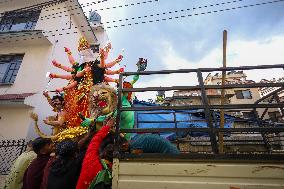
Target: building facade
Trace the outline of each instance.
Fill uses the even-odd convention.
[[[95,35],[96,31],[89,23],[78,1],[72,1],[58,0],[54,1],[42,0],[29,1],[15,0],[1,3],[0,10],[1,17],[0,20],[0,134],[0,139],[15,139],[26,138],[28,139],[36,137],[34,132],[32,120],[29,117],[29,112],[33,111],[39,114],[39,125],[46,131],[51,132],[49,126],[44,125],[42,121],[46,116],[55,114],[51,109],[42,93],[46,89],[51,90],[67,84],[67,80],[55,79],[51,80],[51,84],[47,86],[49,78],[46,77],[47,72],[51,72],[61,74],[66,74],[65,72],[53,66],[51,62],[54,59],[64,65],[69,66],[68,59],[63,47],[68,47],[77,61],[79,58],[77,47],[79,38],[84,36],[94,48],[104,42],[99,41]]]
[[[275,91],[280,88],[278,87],[262,87],[264,88],[259,88],[259,92],[261,96],[261,97],[265,96],[270,93]],[[284,81],[284,77],[283,77],[276,79],[274,78],[271,80],[262,79],[260,82],[261,83],[283,83]],[[278,95],[281,100],[284,100],[284,90],[283,90],[279,92]]]
[[[202,105],[201,91],[199,90],[191,90],[187,91],[174,91],[173,93],[173,97],[166,97],[164,101],[164,104],[167,104],[171,106],[177,106],[196,105]],[[206,90],[206,92],[208,100],[209,105],[219,105],[221,102],[221,90],[215,89],[209,89],[211,90]],[[234,96],[233,95],[232,92],[231,94],[229,89],[225,95],[225,104],[228,104],[229,102],[230,97]]]
[[[233,89],[225,89],[225,104],[253,104],[257,101],[263,96],[264,90],[260,93],[258,88],[235,88]],[[202,105],[201,90],[189,90],[187,91],[175,91],[172,97],[165,97],[163,104],[166,105],[179,105],[183,106],[188,105]],[[248,80],[246,74],[242,71],[232,71],[228,72],[227,71],[225,84],[251,84],[256,82],[252,80]],[[206,92],[209,105],[217,105],[221,104],[221,89],[207,89]],[[237,117],[248,118],[252,118],[256,116],[252,109],[236,109],[234,110],[226,110],[226,114],[229,114]],[[205,85],[221,85],[222,81],[222,74],[218,73],[215,74],[209,73],[205,79],[204,82]],[[269,108],[265,114],[264,113],[263,119],[271,119],[274,121],[278,119],[280,115],[279,110],[275,108]],[[265,113],[265,108],[257,108],[257,112],[260,118],[264,111]],[[270,91],[265,93],[265,95],[276,89],[266,89],[265,90]],[[263,103],[268,103],[264,101]]]
[[[235,89],[230,89],[233,95],[229,100],[229,104],[253,104],[258,100],[260,99],[260,95],[257,88],[233,88]],[[226,79],[225,84],[248,84],[255,83],[255,81],[251,80],[247,80],[247,75],[242,71],[231,71],[226,73]],[[217,72],[214,76],[210,73],[209,73],[204,81],[205,85],[221,85],[222,81],[222,74],[218,73]],[[255,115],[254,114],[251,109],[238,109],[240,110],[235,110],[230,113],[233,114],[231,115],[247,118],[251,118]],[[258,109],[259,114],[262,110]],[[228,89],[224,91],[227,93]]]

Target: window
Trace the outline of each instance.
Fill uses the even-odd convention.
[[[28,11],[14,12],[6,12],[2,18],[0,24],[0,32],[18,31],[25,30],[31,30],[35,28],[35,27],[41,11],[39,10],[26,10]]]
[[[0,55],[0,83],[14,83],[16,77],[22,61],[24,55]]]
[[[281,119],[281,116],[280,112],[276,111],[274,112],[268,112],[269,118],[271,121],[276,122],[277,122],[280,117]]]
[[[255,116],[254,112],[250,111],[252,112],[242,112],[244,118],[246,119],[250,119],[255,118]]]
[[[236,91],[235,92],[236,98],[239,99],[252,99],[251,91],[249,90],[238,90]]]

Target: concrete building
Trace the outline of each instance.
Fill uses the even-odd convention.
[[[272,111],[268,112],[269,117],[273,120],[283,120],[284,112],[284,110],[282,109],[274,109],[274,111]],[[262,97],[270,94],[271,93],[272,93],[278,89],[280,88],[278,87],[262,87],[264,88],[259,88],[259,92],[261,96]],[[284,102],[284,90],[281,91],[276,94],[276,98],[273,99],[272,103]],[[261,83],[283,83],[284,81],[284,77],[276,79],[274,78],[271,80],[262,79],[260,82]],[[270,100],[271,102],[271,98],[267,98],[266,100],[267,104]],[[276,99],[277,98],[279,99]]]
[[[196,105],[201,105],[202,103],[201,92],[198,90],[193,90],[189,91],[175,91],[174,90],[173,97],[166,97],[164,100],[164,104],[171,106],[177,106]],[[206,91],[207,93],[208,103],[211,105],[219,105],[221,102],[221,90],[213,89],[211,89]],[[229,90],[228,90],[225,96],[225,103],[228,104],[229,104],[229,100],[234,94],[229,92],[231,91]]]
[[[106,30],[103,24],[102,25],[101,17],[97,12],[93,11],[90,14],[88,19],[91,26],[95,32],[97,40],[98,41],[94,48],[98,50],[99,50],[99,47],[102,47],[106,45],[109,41],[108,34],[107,36]]]
[[[53,66],[50,62],[54,59],[64,65],[69,65],[67,56],[64,51],[64,47],[70,48],[74,55],[75,59],[79,59],[77,47],[79,38],[84,36],[92,46],[98,48],[98,45],[103,43],[96,38],[96,28],[91,27],[78,1],[73,1],[57,0],[53,1],[47,0],[36,0],[32,1],[14,0],[1,2],[0,11],[1,16],[0,21],[0,135],[0,139],[10,139],[31,138],[35,137],[32,121],[29,117],[29,112],[33,111],[39,114],[40,125],[44,125],[42,121],[47,115],[54,115],[42,93],[46,88],[48,81],[46,77],[46,72],[65,73],[65,72]],[[53,79],[48,89],[51,90],[57,87],[66,85],[68,82],[60,79]],[[101,39],[105,39],[104,30],[100,32]],[[48,126],[44,126],[46,131],[50,131]]]
[[[262,97],[280,88],[278,87],[262,87],[264,88],[259,88],[259,92],[261,96]],[[284,81],[284,77],[276,79],[274,78],[271,80],[262,79],[260,82],[261,83],[283,83]],[[283,90],[278,93],[278,94],[280,98],[280,99],[284,100],[284,90]]]
[[[259,98],[260,100],[260,95],[257,88],[235,88],[233,89],[229,92],[234,94],[229,100],[229,104],[254,104]],[[242,71],[231,71],[226,73],[226,80],[225,84],[246,84],[255,83],[255,81],[251,80],[247,80],[247,75]],[[214,76],[210,73],[209,73],[204,81],[205,85],[221,85],[222,81],[222,74],[218,73],[217,72]],[[234,110],[232,113],[233,115],[242,117],[247,118],[254,116],[252,110],[250,109],[244,110],[246,109],[240,109],[238,110]],[[227,93],[228,89],[224,91]],[[260,108],[258,111],[261,112]]]
[[[232,89],[225,89],[225,104],[253,104],[262,97],[258,88],[236,88]],[[175,91],[172,97],[165,98],[163,104],[166,105],[198,105],[202,104],[201,94],[200,90],[193,90],[189,91]],[[246,74],[242,71],[231,71],[226,74],[226,80],[225,84],[249,84],[256,82],[252,80],[247,80]],[[210,105],[219,105],[221,102],[221,89],[211,89],[206,91],[207,96]],[[235,116],[245,118],[252,118],[254,115],[252,109],[237,109],[235,110],[226,110],[226,114],[234,115]],[[205,79],[204,82],[205,85],[221,85],[222,79],[222,75],[218,73],[215,74],[209,73]],[[264,119],[272,119],[274,120],[279,118],[279,110],[274,108],[269,108],[267,112],[264,117]],[[260,117],[265,109],[260,109],[260,107],[257,111]],[[267,103],[266,101],[261,103]]]

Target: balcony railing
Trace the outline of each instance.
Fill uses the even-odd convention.
[[[34,29],[39,18],[39,17],[41,10],[39,9],[35,9],[31,10],[17,11],[12,11],[4,13],[0,22],[0,32],[20,31],[27,30],[32,30]]]

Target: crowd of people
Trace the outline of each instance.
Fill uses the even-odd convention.
[[[91,128],[88,133],[82,137],[77,141],[67,140],[54,144],[50,139],[38,138],[28,143],[27,151],[20,155],[15,161],[10,173],[7,177],[4,189],[60,189],[64,188],[69,189],[103,189],[111,188],[111,183],[112,177],[111,172],[114,147],[114,136],[112,129],[115,125],[115,118],[110,118],[105,123],[103,127],[98,132]],[[121,136],[119,140],[120,151],[130,153],[166,153],[175,154],[179,153],[178,149],[166,139],[154,134],[141,134],[134,137],[129,141]]]
[[[53,60],[53,65],[66,71],[71,73],[71,75],[64,75],[50,74],[50,77],[55,78],[68,79],[70,84],[63,88],[64,92],[64,97],[60,95],[56,95],[51,98],[48,94],[48,90],[43,93],[56,115],[48,117],[42,121],[47,125],[51,126],[53,131],[52,136],[48,136],[40,131],[37,122],[39,117],[35,114],[31,114],[31,118],[35,120],[35,128],[37,133],[40,137],[28,143],[27,151],[20,155],[15,161],[10,173],[7,177],[4,189],[106,189],[111,188],[112,176],[112,166],[114,150],[114,134],[117,112],[116,108],[117,104],[117,95],[116,90],[104,82],[112,82],[111,78],[106,77],[105,74],[118,74],[124,70],[115,71],[105,70],[122,61],[122,54],[113,62],[106,64],[104,63],[111,46],[101,49],[100,56],[100,62],[95,58],[86,39],[80,37],[78,50],[84,59],[82,64],[76,63],[69,49],[65,48],[72,68],[64,66]],[[167,140],[155,134],[138,134],[134,136],[120,133],[118,143],[118,148],[121,153],[162,153],[179,154],[179,149]],[[130,111],[125,111],[120,113],[120,128],[128,129],[132,129],[134,124],[134,112]],[[122,107],[131,107],[132,92],[129,93],[123,93],[122,102]],[[144,71],[147,66],[147,60],[140,58],[137,64],[139,71]],[[139,79],[139,75],[136,75],[131,82],[124,81],[123,88],[132,88],[134,83]],[[92,70],[86,68],[92,63]],[[62,89],[56,91],[61,93]]]

